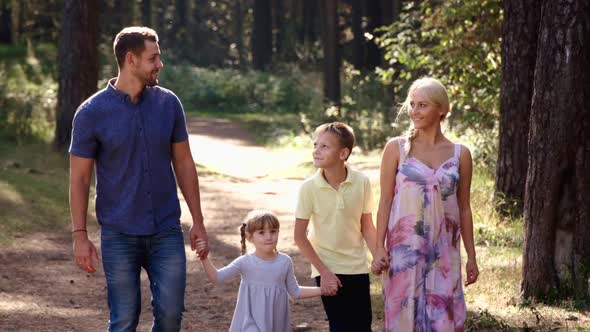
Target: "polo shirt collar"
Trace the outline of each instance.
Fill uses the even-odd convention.
[[[322,173],[322,169],[321,168],[317,170],[317,171],[313,177],[313,181],[321,188],[332,188],[332,186],[327,182]],[[352,171],[349,165],[345,163],[345,166],[347,170],[347,175],[346,179],[342,182],[342,184],[347,183],[352,183],[352,180],[353,176]]]
[[[107,83],[106,91],[111,95],[123,102],[127,102],[131,103],[129,95],[117,89],[114,85],[116,81],[117,78],[111,78]],[[138,97],[138,104],[142,101],[146,94],[148,89],[148,87],[144,87],[143,91],[142,91]]]

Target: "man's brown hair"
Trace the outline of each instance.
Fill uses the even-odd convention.
[[[145,49],[145,41],[147,40],[158,43],[159,39],[157,34],[154,30],[147,27],[140,27],[134,26],[132,27],[126,27],[117,34],[113,43],[113,49],[119,68],[122,68],[124,64],[126,54],[130,51],[139,56]]]
[[[339,140],[342,147],[349,149],[349,157],[352,152],[353,146],[354,148],[355,138],[353,129],[349,126],[341,122],[332,122],[323,124],[317,127],[314,132],[314,138],[321,134],[327,132],[331,133],[337,136]]]

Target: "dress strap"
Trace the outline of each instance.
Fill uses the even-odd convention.
[[[455,148],[454,157],[458,159],[460,159],[461,148],[461,144],[454,144]]]

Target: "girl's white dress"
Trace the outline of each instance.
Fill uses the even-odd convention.
[[[218,270],[217,278],[218,282],[226,281],[241,273],[241,280],[237,302],[230,328],[230,332],[282,332],[291,331],[289,302],[288,295],[295,299],[299,298],[301,291],[294,274],[291,258],[287,254],[279,253],[271,260],[264,260],[258,257],[253,253],[240,256],[225,267]]]

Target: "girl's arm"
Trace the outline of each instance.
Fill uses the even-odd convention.
[[[286,284],[287,290],[289,294],[292,298],[299,299],[303,299],[322,295],[321,288],[319,287],[313,287],[301,286],[299,285],[295,276],[292,261],[290,257],[288,257],[288,263],[286,280]]]
[[[468,148],[462,146],[460,157],[459,180],[457,192],[457,196],[460,216],[461,232],[465,249],[467,253],[466,275],[465,286],[476,282],[479,274],[477,265],[473,231],[473,226],[472,213],[470,205],[470,192],[472,173],[472,160],[470,152]]]
[[[300,292],[299,299],[303,299],[307,298],[320,296],[322,295],[320,287],[299,286],[300,290]]]
[[[217,282],[217,275],[218,271],[217,269],[210,260],[209,258],[203,258],[205,259],[201,259],[201,262],[209,280],[215,285]]]
[[[196,246],[197,254],[200,259],[208,278],[214,285],[218,282],[222,282],[233,277],[241,272],[241,263],[244,256],[239,257],[233,261],[228,265],[218,270],[210,260],[209,257],[199,256],[198,252],[203,252],[203,248],[208,247],[206,241],[200,239],[196,241]]]
[[[389,259],[385,246],[385,240],[390,211],[394,196],[395,184],[395,179],[400,153],[398,139],[390,139],[386,145],[383,152],[380,171],[380,197],[377,215],[376,242],[374,260],[379,264],[383,263],[382,267],[387,266]],[[372,272],[380,272],[374,268]]]

